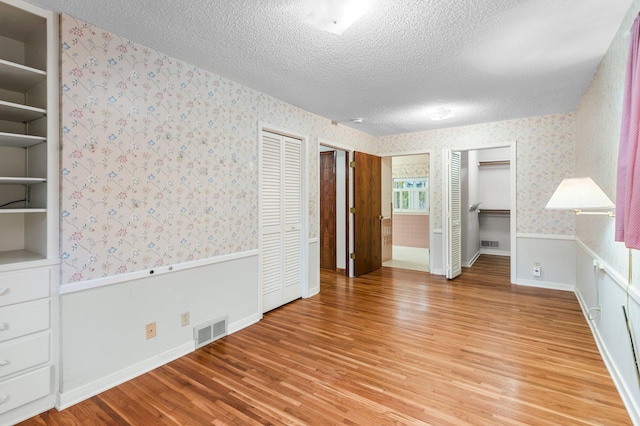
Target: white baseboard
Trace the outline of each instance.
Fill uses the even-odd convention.
[[[228,324],[227,330],[228,334],[232,334],[242,329],[254,324],[258,322],[262,319],[262,314],[256,313],[252,315],[242,319],[233,323]]]
[[[190,353],[195,350],[195,341],[189,341],[169,350],[97,380],[93,382],[67,392],[58,393],[55,407],[59,410],[62,410],[141,375]],[[227,329],[229,335],[260,321],[263,315],[257,313],[250,316],[229,324]]]
[[[317,288],[310,289],[310,293],[304,298],[310,298],[314,296],[315,296],[320,293],[320,289],[319,287],[315,287]]]
[[[503,256],[508,257],[512,255],[510,251],[499,250],[487,248],[481,248],[480,254],[485,254],[490,255]]]
[[[463,262],[462,265],[464,267],[468,267],[468,268],[472,267],[482,253],[483,252],[479,251],[475,253],[475,254],[469,262]]]
[[[576,287],[575,293],[586,321],[590,328],[595,341],[603,360],[618,391],[630,417],[634,425],[640,425],[640,407],[631,395],[632,394],[625,384],[624,380],[622,380],[621,375],[598,329],[588,317],[588,307],[579,291]]]
[[[59,410],[62,410],[134,378],[172,361],[194,351],[195,349],[195,341],[189,341],[169,350],[109,375],[80,387],[71,391],[58,393],[55,407]]]
[[[546,281],[541,281],[525,279],[519,279],[514,282],[514,284],[526,286],[542,288],[575,292],[575,285],[563,283],[550,282]]]

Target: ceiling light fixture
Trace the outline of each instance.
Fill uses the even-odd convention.
[[[309,15],[305,18],[303,22],[310,24],[321,30],[340,35],[361,17],[369,8],[368,0],[316,0],[314,8]]]
[[[442,107],[428,114],[428,117],[432,120],[441,120],[451,118],[455,116],[455,115],[451,109],[447,109],[447,108]]]
[[[352,122],[358,124],[362,123],[363,121],[363,119],[361,118],[356,118],[352,119]]]

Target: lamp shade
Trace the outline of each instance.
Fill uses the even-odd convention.
[[[580,177],[578,178],[566,178],[561,182],[548,202],[545,208],[549,210],[590,210],[613,209],[615,206],[600,187],[589,177]]]

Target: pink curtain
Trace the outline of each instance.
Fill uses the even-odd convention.
[[[618,163],[616,198],[616,217],[615,240],[624,242],[627,248],[640,249],[640,163],[639,159],[640,155],[640,28],[640,13],[633,24],[630,35],[630,45],[626,73]]]

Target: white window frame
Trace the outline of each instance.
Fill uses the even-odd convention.
[[[426,177],[412,177],[410,178],[394,178],[392,187],[393,195],[392,199],[393,205],[393,213],[400,213],[429,214],[429,179]],[[423,187],[415,188],[408,188],[398,187],[398,183],[405,181],[424,182]],[[398,194],[402,194],[404,192],[408,193],[409,204],[408,208],[403,208],[398,205]],[[425,204],[425,208],[420,208],[419,204],[420,194],[424,194]],[[402,199],[402,195],[400,195],[400,200]]]

